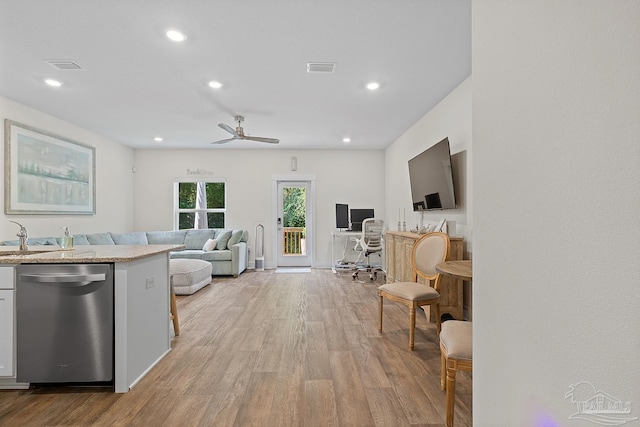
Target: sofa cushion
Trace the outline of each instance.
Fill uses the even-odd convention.
[[[112,238],[110,234],[111,233],[97,233],[95,234],[90,234],[86,235],[87,240],[88,240],[91,245],[114,245],[115,243]]]
[[[196,250],[186,250],[171,252],[169,256],[173,259],[184,258],[201,259],[203,254],[205,253],[203,250],[200,249]]]
[[[233,230],[231,236],[228,241],[227,244],[227,248],[231,250],[231,247],[239,242],[243,235],[243,230]]]
[[[87,238],[86,235],[82,234],[78,235],[74,235],[73,238],[74,245],[80,245],[78,246],[86,245],[90,245],[90,243]]]
[[[217,248],[217,240],[215,239],[208,239],[203,246],[202,250],[205,251],[211,251]]]
[[[232,257],[232,250],[216,250],[209,252],[204,252],[201,257],[202,260],[209,261],[231,261]]]
[[[148,243],[147,236],[145,232],[132,232],[128,233],[110,233],[113,240],[117,245],[147,245]]]
[[[148,232],[146,233],[148,242],[150,244],[184,244],[186,234],[187,230],[177,230],[175,231],[160,231]]]
[[[205,242],[209,239],[214,238],[214,229],[204,229],[194,230],[196,229],[187,230],[187,232],[184,243],[185,249],[190,250],[202,250]]]
[[[240,242],[248,242],[249,234],[248,230],[243,230],[241,240],[240,238]]]
[[[231,230],[221,230],[216,233],[216,240],[218,241],[217,248],[219,250],[223,250],[227,249],[227,244],[230,238],[231,238],[232,232]]]

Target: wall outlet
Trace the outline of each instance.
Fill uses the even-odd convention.
[[[146,286],[147,289],[151,288],[155,286],[155,278],[153,277],[149,277],[151,278],[147,278],[145,282]]]

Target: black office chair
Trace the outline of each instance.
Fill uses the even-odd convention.
[[[355,280],[358,278],[359,271],[366,271],[369,275],[371,281],[377,280],[377,271],[383,271],[382,264],[381,254],[383,246],[383,240],[384,222],[380,219],[368,218],[362,221],[362,233],[360,237],[352,239],[356,242],[354,249],[360,253],[356,262],[357,268],[351,277]],[[372,265],[370,258],[371,255],[376,255],[381,258],[380,264]],[[357,265],[365,259],[366,263],[362,265]]]

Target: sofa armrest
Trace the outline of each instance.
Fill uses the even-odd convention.
[[[247,266],[248,258],[248,248],[246,242],[240,242],[231,246],[232,254],[232,273],[234,277],[238,277],[240,273],[246,270]]]

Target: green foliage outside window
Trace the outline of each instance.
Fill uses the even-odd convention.
[[[223,212],[209,212],[207,213],[208,223],[208,227],[211,228],[224,228],[225,226],[225,217]]]
[[[205,182],[206,204],[204,208],[207,216],[207,228],[225,228],[225,214],[224,209],[226,208],[225,191],[225,182]],[[191,229],[195,227],[196,216],[196,212],[192,211],[197,209],[198,187],[198,182],[180,182],[178,185],[178,210],[190,210],[187,212],[178,212],[178,229]]]
[[[180,182],[179,185],[179,193],[178,197],[179,209],[195,209],[196,205],[197,193],[197,183],[193,182]]]
[[[224,222],[225,217],[223,212],[208,212],[207,215],[208,224],[208,228],[224,228]],[[195,218],[195,212],[183,212],[179,214],[179,224],[178,229],[190,229],[194,228]]]
[[[305,227],[306,225],[305,221],[306,215],[305,216],[306,206],[306,189],[301,187],[288,187],[283,189],[283,213],[284,217],[283,222],[284,227]]]
[[[225,206],[225,182],[208,182],[205,184],[206,192],[207,209],[223,209]],[[181,182],[179,185],[179,209],[196,209],[197,193],[197,182]]]

